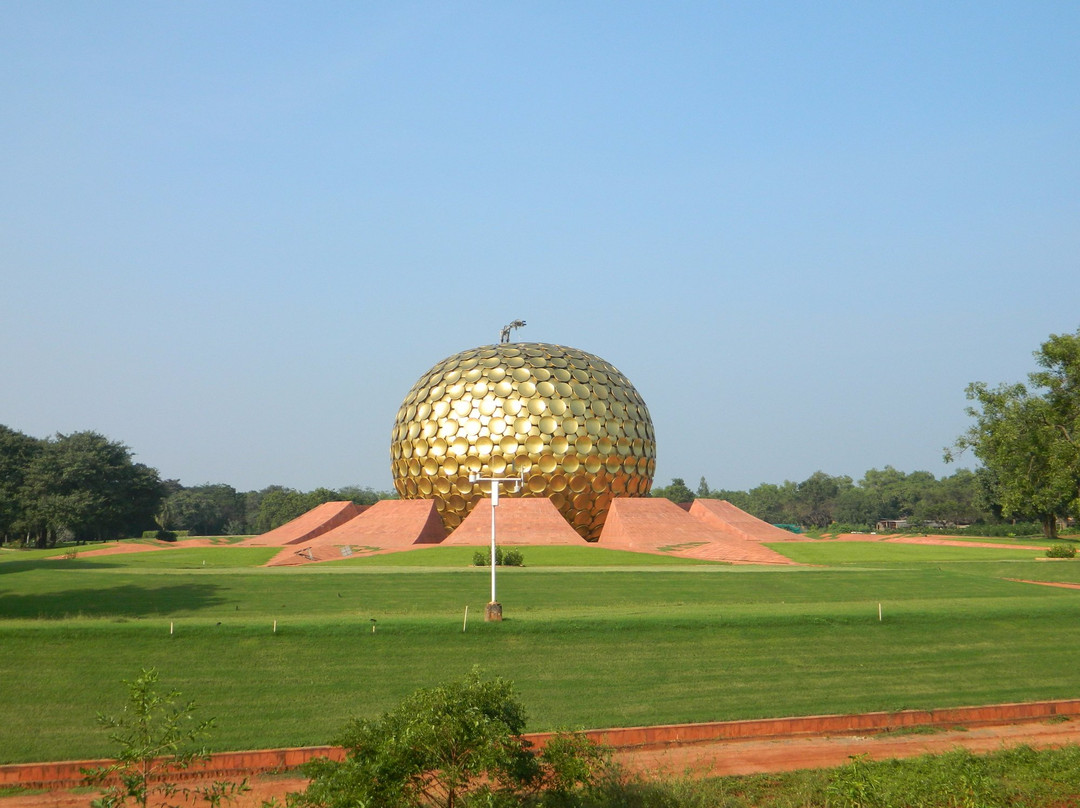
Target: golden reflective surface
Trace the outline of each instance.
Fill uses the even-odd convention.
[[[402,498],[432,498],[447,530],[454,530],[488,490],[488,485],[469,483],[468,474],[475,470],[483,476],[512,476],[520,472],[526,481],[518,496],[548,496],[578,533],[588,540],[598,540],[612,496],[647,496],[655,468],[655,436],[647,407],[634,387],[619,370],[598,357],[572,348],[542,343],[503,343],[461,352],[440,362],[423,375],[410,390],[398,412],[391,439],[391,463],[395,487]],[[504,487],[502,496],[512,496]]]

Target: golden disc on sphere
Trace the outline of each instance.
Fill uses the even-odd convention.
[[[504,489],[503,496],[547,496],[584,539],[597,540],[613,495],[644,496],[651,489],[656,454],[653,427],[641,396],[618,370],[598,357],[570,347],[539,343],[499,343],[456,354],[431,367],[407,393],[392,428],[391,465],[395,488],[403,498],[431,497],[447,531],[457,527],[486,491],[468,482],[468,474],[478,472],[495,476],[524,474],[525,486],[516,494]]]

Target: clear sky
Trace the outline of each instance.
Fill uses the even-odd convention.
[[[184,483],[225,482],[238,488],[391,485],[388,442],[396,411],[412,384],[433,364],[458,351],[497,341],[501,325],[525,318],[514,339],[564,344],[597,354],[624,371],[650,406],[658,443],[657,484],[705,476],[713,488],[746,488],[824,472],[854,476],[886,465],[947,475],[941,450],[967,427],[965,384],[1024,381],[1041,340],[1080,327],[1080,4],[1073,2],[794,2],[78,2],[7,0],[0,10],[0,423],[38,437],[89,429],[128,444],[139,460]]]

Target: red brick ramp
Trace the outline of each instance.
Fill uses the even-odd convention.
[[[350,520],[299,546],[291,545],[268,562],[267,566],[294,566],[313,562],[339,559],[352,554],[368,554],[409,549],[441,543],[446,535],[433,500],[381,500]],[[344,555],[341,551],[344,547],[350,548]]]
[[[309,541],[345,523],[360,514],[366,506],[358,506],[349,500],[324,503],[287,523],[266,533],[245,540],[239,546],[285,546]]]
[[[614,498],[598,543],[601,547],[671,555],[693,559],[723,561],[731,563],[792,564],[790,560],[756,542],[735,538],[664,498]]]
[[[746,541],[767,542],[774,542],[798,540],[797,536],[789,531],[774,526],[738,508],[726,500],[706,499],[694,499],[690,509],[690,514],[733,538]]]
[[[570,525],[550,500],[545,497],[500,497],[499,504],[495,510],[497,543],[501,545],[584,545],[589,544]],[[443,545],[466,546],[489,546],[491,539],[491,520],[492,510],[489,497],[477,504],[463,521],[444,541]]]

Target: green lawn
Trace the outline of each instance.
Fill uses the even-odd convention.
[[[110,748],[94,721],[95,712],[121,709],[121,682],[144,666],[157,665],[165,685],[177,688],[217,719],[214,749],[325,743],[350,715],[375,715],[416,687],[461,675],[474,664],[514,680],[531,714],[530,729],[611,726],[1062,698],[1080,695],[1080,647],[1067,641],[1080,617],[1080,591],[1017,583],[1005,579],[1080,581],[1080,562],[1039,562],[1027,551],[909,545],[816,542],[775,544],[773,548],[814,566],[775,568],[696,564],[593,548],[524,548],[527,567],[498,570],[504,624],[482,623],[490,571],[470,566],[472,548],[439,548],[290,569],[257,566],[275,553],[272,548],[199,548],[50,560],[41,553],[0,553],[0,762],[64,759],[105,755]]]

